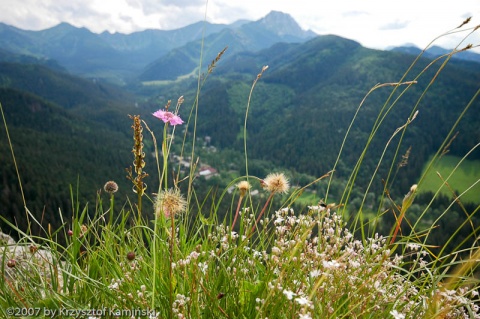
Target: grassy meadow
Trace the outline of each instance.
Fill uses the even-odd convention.
[[[466,159],[462,161],[461,157],[450,155],[445,155],[435,162],[429,171],[425,166],[423,173],[424,178],[422,183],[421,192],[430,192],[435,193],[439,190],[439,193],[447,196],[453,198],[462,194],[461,198],[462,202],[480,203],[480,184],[476,183],[480,180],[480,160],[472,160]]]

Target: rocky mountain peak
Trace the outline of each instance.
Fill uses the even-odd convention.
[[[302,38],[309,37],[310,32],[303,30],[291,15],[282,12],[276,11],[272,11],[261,19],[257,21],[264,26],[267,30],[272,31],[281,36],[293,36]]]

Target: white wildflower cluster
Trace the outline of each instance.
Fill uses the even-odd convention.
[[[242,236],[242,238],[234,231],[229,230],[229,227],[221,225],[216,227],[216,231],[208,235],[208,238],[212,245],[216,249],[209,252],[209,262],[213,262],[216,266],[216,271],[220,270],[219,262],[225,265],[225,269],[229,275],[236,279],[238,273],[242,273],[242,277],[250,277],[257,273],[254,270],[257,263],[262,261],[266,252],[262,252],[255,249],[248,245],[250,243],[247,236]],[[203,273],[209,267],[206,263],[200,265]],[[227,251],[237,251],[235,255],[226,254]],[[242,243],[241,247],[238,245],[240,241]],[[253,214],[250,219],[254,220]],[[238,284],[235,281],[231,284]]]
[[[187,256],[183,259],[179,259],[176,263],[172,263],[172,268],[184,268],[189,265],[192,264],[192,261],[196,263],[197,260],[202,253],[196,252],[198,251],[193,251]]]
[[[108,287],[109,289],[114,290],[119,290],[121,285],[122,285],[123,281],[124,280],[118,279],[112,279],[110,285]]]
[[[338,316],[339,309],[346,314],[355,314],[361,317],[381,313],[390,318],[414,318],[427,316],[431,313],[441,313],[444,318],[480,318],[478,307],[473,300],[479,300],[475,290],[446,290],[437,283],[429,281],[433,271],[424,260],[428,255],[421,245],[413,244],[405,245],[405,255],[393,254],[386,238],[377,234],[363,241],[356,239],[346,226],[342,218],[324,207],[309,207],[308,213],[297,216],[291,208],[284,208],[273,213],[264,228],[268,235],[261,241],[257,238],[246,235],[239,236],[227,226],[216,227],[208,236],[210,250],[202,252],[200,257],[195,252],[184,258],[182,263],[195,261],[205,286],[212,274],[224,276],[230,280],[221,288],[229,291],[222,299],[240,306],[253,302],[258,318],[295,310],[294,317],[305,318]],[[185,301],[179,296],[174,305],[177,313],[182,314],[180,310]]]
[[[243,222],[245,228],[251,228],[254,224],[256,219],[255,215],[250,212],[250,208],[248,207],[244,208],[242,208],[239,213],[239,214],[242,218]]]
[[[146,287],[145,285],[141,285],[140,288],[140,290],[137,290],[137,296],[140,300],[145,301],[145,297]]]
[[[125,280],[130,281],[132,281],[134,277],[135,279],[136,273],[137,273],[141,270],[141,266],[143,263],[143,257],[141,256],[136,256],[134,260],[130,261],[126,260],[119,263],[119,265],[121,268],[125,277]]]
[[[175,317],[179,319],[182,319],[187,318],[186,312],[187,314],[187,304],[189,303],[190,299],[190,298],[185,296],[181,294],[177,294],[175,299],[172,305],[172,311]]]
[[[308,318],[312,312],[324,311],[325,315],[331,314],[339,307],[347,307],[352,314],[360,304],[370,311],[380,311],[397,304],[395,315],[400,318],[404,316],[408,318],[426,314],[428,309],[425,305],[429,302],[431,296],[423,296],[416,286],[398,271],[404,264],[402,256],[392,256],[386,239],[378,234],[364,242],[355,239],[339,216],[322,207],[311,207],[308,215],[295,216],[293,210],[285,208],[276,212],[272,217],[275,230],[275,236],[272,242],[271,254],[266,257],[267,267],[275,275],[267,285],[274,295],[277,291],[283,295],[283,299],[304,306],[298,314],[299,318]],[[480,318],[477,313],[478,307],[469,299],[464,297],[468,292],[455,291],[448,293],[440,293],[435,297],[446,318],[455,318],[462,314],[475,313],[475,318]],[[407,248],[415,252],[414,264],[421,269],[428,265],[423,259],[427,253],[418,245],[412,244]],[[321,301],[321,309],[317,309],[311,300]],[[433,289],[427,288],[426,292]]]
[[[434,309],[436,313],[445,314],[443,318],[451,319],[456,318],[480,318],[479,312],[480,308],[478,301],[475,303],[465,296],[467,296],[472,294],[467,288],[463,287],[456,290],[440,289],[433,294],[432,303]],[[477,295],[478,293],[475,289],[472,295]]]
[[[202,262],[198,263],[198,266],[202,273],[205,275],[208,269],[208,263],[206,262]]]

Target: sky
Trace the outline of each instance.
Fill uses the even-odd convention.
[[[331,1],[313,0],[113,0],[0,0],[0,22],[27,30],[40,30],[49,28],[65,21],[77,27],[85,27],[94,33],[109,32],[130,33],[147,29],[155,29],[170,30],[180,28],[199,21],[228,24],[243,19],[255,21],[274,10],[290,14],[304,30],[311,30],[320,35],[333,34],[360,42],[365,47],[381,49],[408,44],[423,48],[438,36],[456,28],[468,17],[472,17],[471,22],[463,28],[467,29],[480,25],[480,0],[441,1],[437,0],[406,0],[396,1],[374,0],[335,0]],[[470,31],[458,32],[439,39],[434,43],[447,48],[453,48],[462,43],[461,47],[470,43],[480,48],[480,28],[464,42],[461,41]]]

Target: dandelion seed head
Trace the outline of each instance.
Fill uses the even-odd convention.
[[[287,179],[283,173],[274,173],[267,175],[267,176],[263,181],[262,185],[265,189],[271,193],[287,193],[290,187],[288,179]]]
[[[158,217],[162,212],[166,218],[170,217],[182,212],[186,210],[186,201],[178,189],[170,189],[160,192],[156,199],[155,206],[155,212]]]

